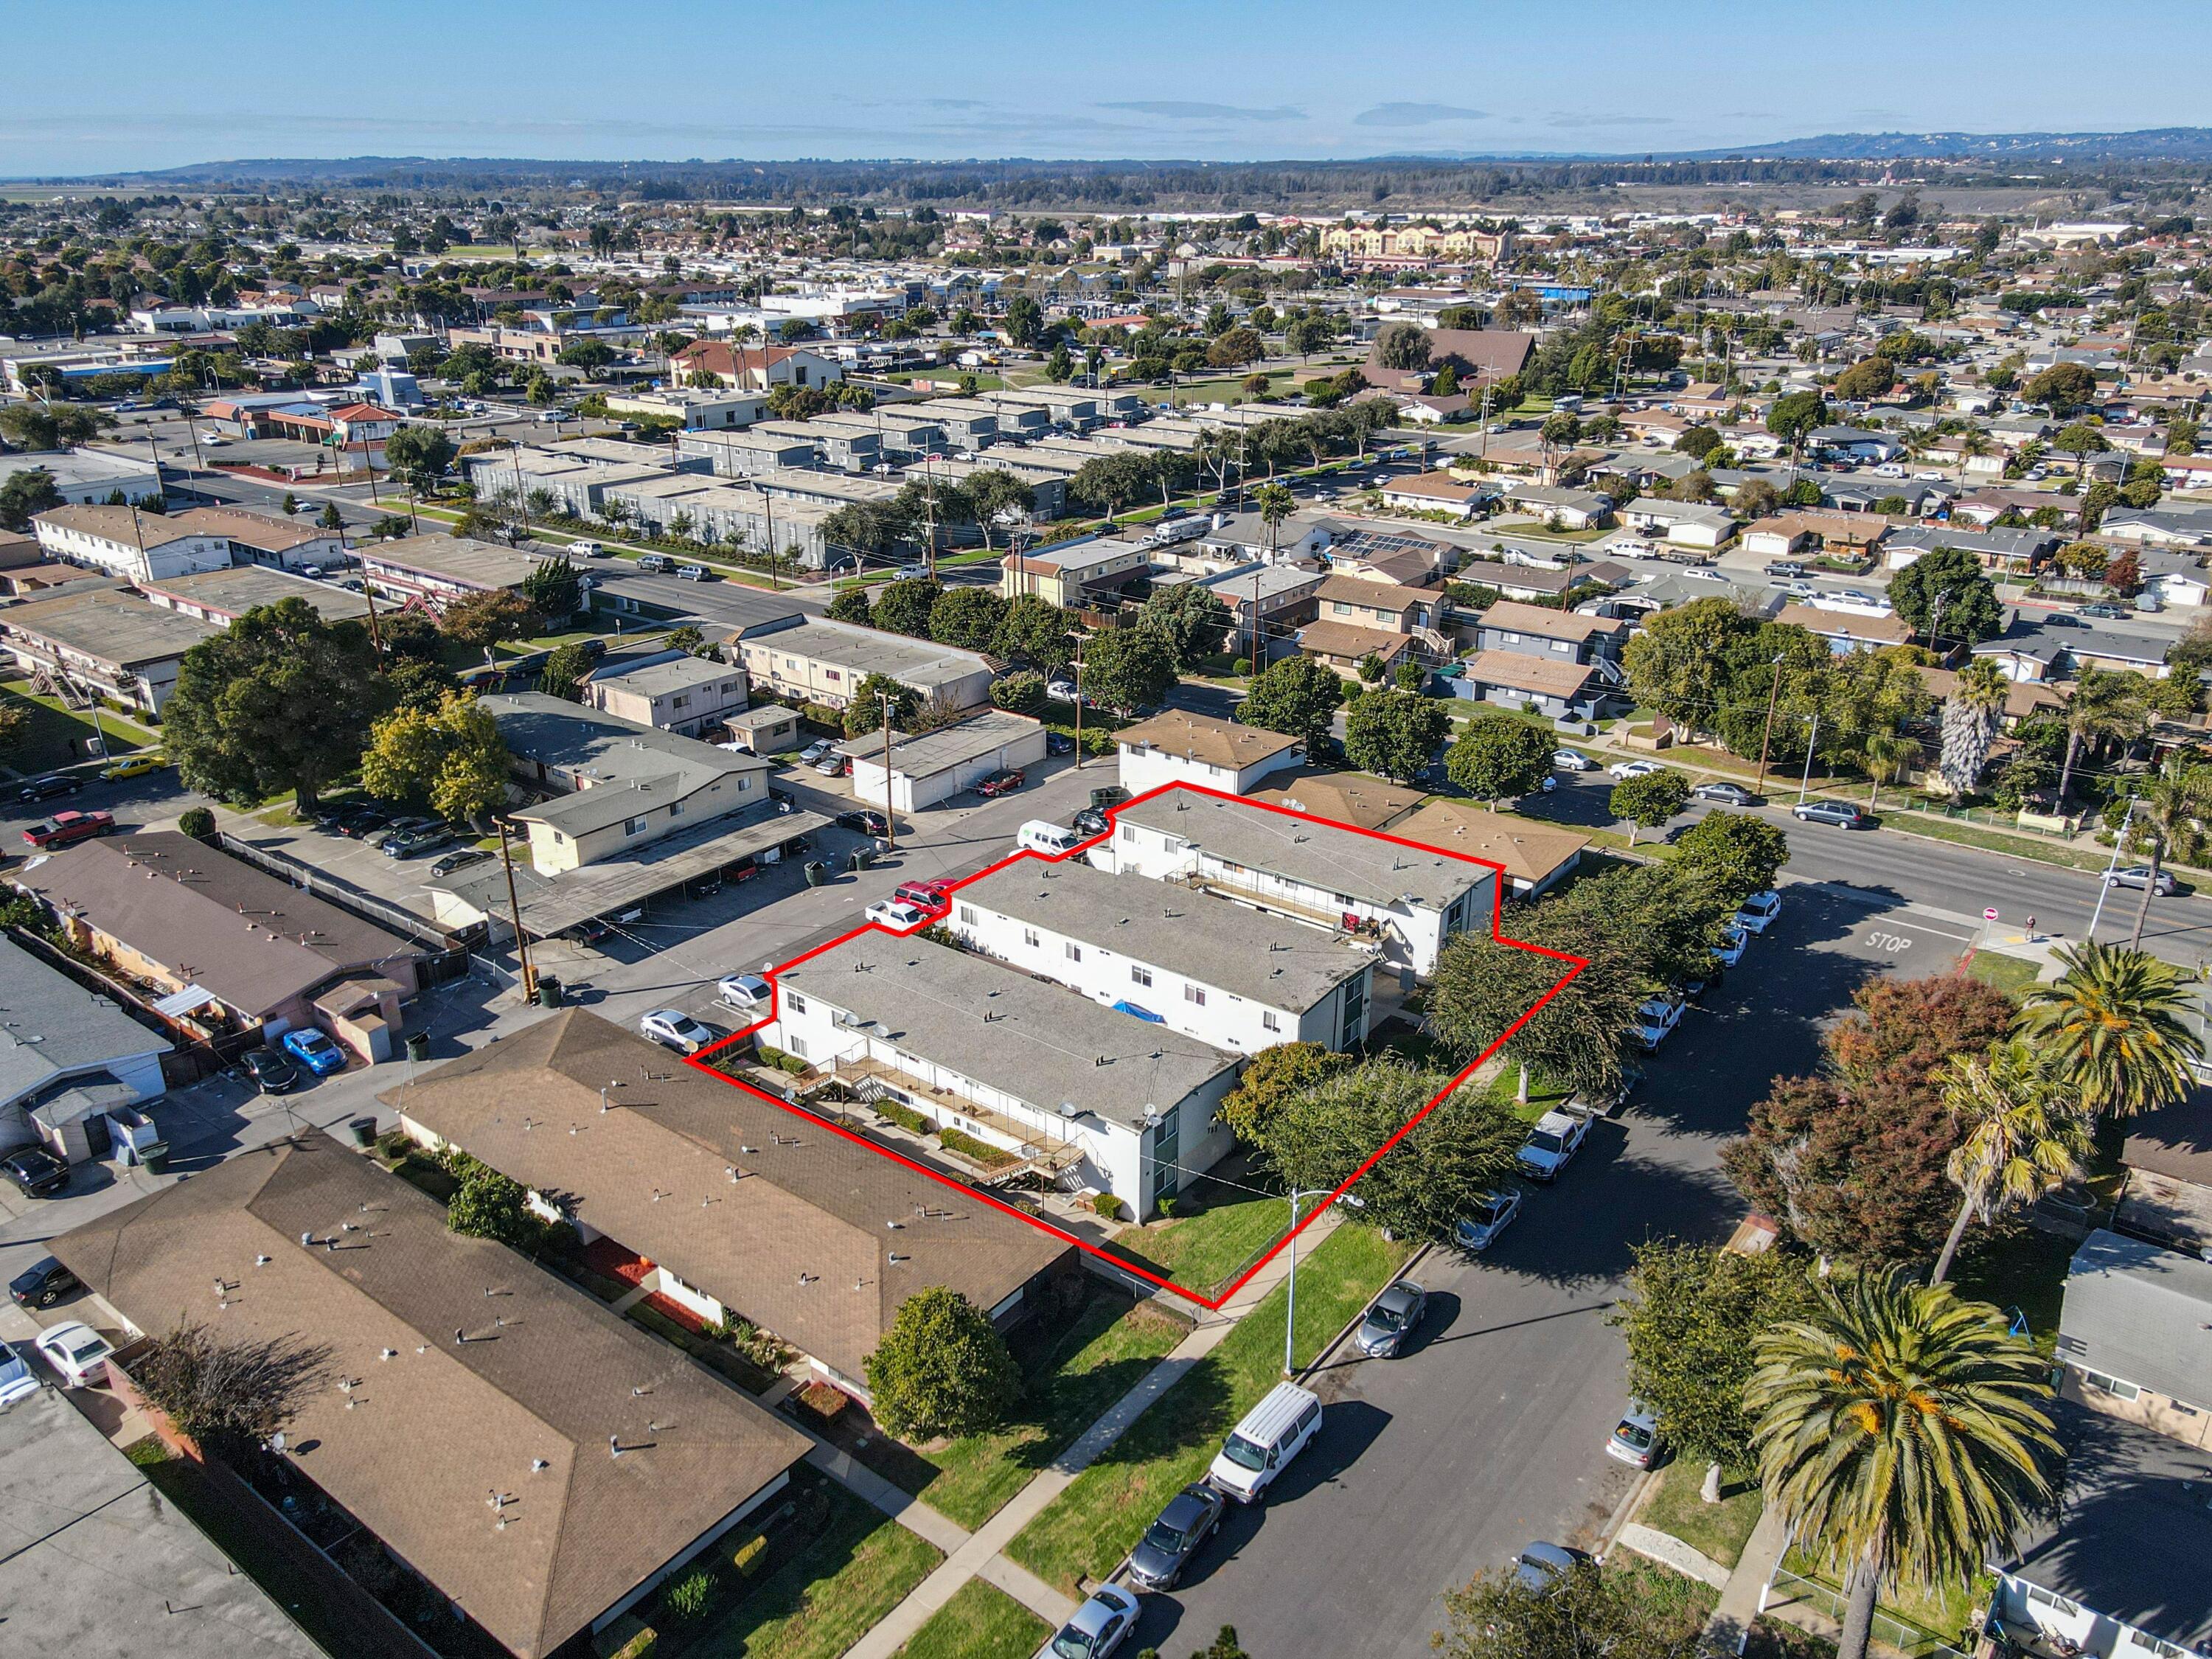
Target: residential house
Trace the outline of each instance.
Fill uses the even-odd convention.
[[[1875,430],[1832,425],[1816,428],[1807,434],[1804,446],[1806,454],[1816,460],[1841,459],[1861,465],[1892,461],[1904,453],[1903,446],[1893,434]]]
[[[990,659],[981,653],[819,617],[794,615],[741,631],[734,641],[754,689],[779,696],[795,696],[838,710],[847,707],[862,681],[872,674],[890,678],[918,694],[924,701],[957,711],[986,703],[994,672]]]
[[[2200,554],[2147,550],[2138,555],[2142,574],[2143,592],[2169,607],[2195,608],[2212,601],[2212,576],[2209,576]]]
[[[1466,481],[1448,471],[1433,471],[1389,479],[1379,487],[1378,493],[1386,506],[1407,511],[1445,513],[1464,520],[1479,517],[1489,505],[1499,499],[1501,491],[1495,483],[1481,480]]]
[[[1916,637],[1911,626],[1895,614],[1872,616],[1845,612],[1828,608],[1792,604],[1784,605],[1774,620],[1806,629],[1827,641],[1832,652],[1839,655],[1911,644]]]
[[[2017,725],[2023,720],[2063,710],[2071,688],[2039,679],[2008,678],[2001,721],[2007,730]],[[1954,671],[1934,667],[1922,667],[1915,670],[1933,700],[1939,703],[1947,700],[1957,689],[1958,677]]]
[[[1738,523],[1728,508],[1701,503],[1668,501],[1658,498],[1639,498],[1621,507],[1618,514],[1623,524],[1644,533],[1662,536],[1669,544],[1702,551],[1716,550],[1735,536]]]
[[[2212,545],[2212,513],[2112,507],[2101,516],[2096,534],[2102,539],[2133,544],[2143,547],[2202,549]]]
[[[1402,662],[1413,661],[1416,641],[1413,635],[1323,618],[1305,625],[1297,635],[1299,651],[1347,678],[1358,678],[1361,665],[1371,659],[1389,672]]]
[[[1394,785],[1372,775],[1356,771],[1300,770],[1276,776],[1249,793],[1255,801],[1363,830],[1380,830],[1410,812],[1427,798],[1422,789]]]
[[[325,1136],[309,1134],[250,1149],[76,1228],[52,1248],[131,1336],[166,1333],[188,1304],[232,1342],[299,1345],[325,1355],[329,1382],[298,1391],[276,1460],[287,1482],[320,1494],[341,1524],[360,1528],[518,1659],[544,1659],[577,1637],[596,1632],[770,1502],[809,1447],[805,1436],[594,1299],[501,1244],[450,1231],[442,1206]],[[201,1620],[202,1609],[187,1602],[168,1607],[161,1651]],[[152,1564],[132,1559],[109,1594],[133,1595]],[[527,1109],[556,1112],[561,1103],[541,1095]],[[388,1647],[400,1651],[404,1626],[393,1624]]]
[[[158,714],[173,690],[183,654],[221,630],[205,623],[147,601],[133,589],[93,583],[64,589],[47,598],[10,605],[0,612],[0,637],[18,664],[32,676],[55,676],[84,690]]]
[[[421,947],[231,855],[171,830],[140,830],[130,836],[84,841],[10,872],[14,885],[46,904],[70,946],[110,963],[118,977],[149,988],[149,1010],[185,1037],[213,1041],[257,1035],[270,1042],[295,1029],[321,1029],[355,1057],[372,1063],[391,1057],[402,1020],[401,1003],[416,995]]]
[[[1317,593],[1324,580],[1322,573],[1293,565],[1255,562],[1198,577],[1196,583],[1217,595],[1231,616],[1231,649],[1261,665],[1294,651],[1297,630],[1315,619],[1318,611]],[[1167,583],[1155,576],[1155,590]]]
[[[1008,1153],[1066,1187],[1114,1194],[1140,1218],[1229,1151],[1234,1139],[1216,1114],[1241,1065],[1238,1056],[963,950],[872,931],[853,936],[778,972],[776,1013],[761,1039],[832,1074],[867,1097],[888,1096],[911,1112]]]
[[[1033,548],[1025,553],[1008,553],[1000,562],[1000,592],[1009,599],[1029,592],[1064,609],[1079,609],[1117,599],[1122,589],[1146,576],[1150,567],[1149,551],[1139,543],[1100,538]]]
[[[1621,620],[1501,599],[1482,613],[1476,629],[1478,648],[1584,664],[1599,662],[1618,665],[1633,630],[1632,625]]]
[[[1506,504],[1520,513],[1550,522],[1555,521],[1565,530],[1578,531],[1600,527],[1612,521],[1615,510],[1610,499],[1597,492],[1563,486],[1516,483],[1508,485],[1503,496]]]
[[[1090,849],[1091,861],[1109,871],[1133,872],[1226,898],[1313,926],[1378,941],[1386,962],[1422,974],[1432,972],[1443,942],[1454,933],[1486,926],[1494,908],[1495,871],[1482,862],[1413,848],[1389,837],[1184,787],[1119,809],[1114,836]]]
[[[687,432],[736,430],[746,428],[766,416],[767,400],[761,393],[681,388],[649,392],[607,393],[605,402],[610,416],[634,416],[658,422],[675,422],[677,430]]]
[[[710,658],[697,658],[680,651],[665,650],[640,656],[606,659],[592,668],[581,686],[585,704],[629,722],[692,737],[702,735],[747,706],[747,687],[744,670]]]
[[[1904,568],[1923,553],[1947,547],[1970,552],[1988,569],[2031,575],[2065,538],[2055,532],[2033,529],[1987,529],[1977,531],[1954,527],[1902,526],[1893,530],[1881,541],[1885,562],[1890,569]]]
[[[165,1091],[161,1057],[175,1047],[167,1037],[127,1014],[116,1002],[87,989],[11,939],[0,938],[0,1006],[8,1012],[9,1046],[0,1056],[0,1151],[35,1141],[72,1163],[102,1156],[110,1146],[106,1116],[111,1109],[125,1112]]]
[[[1534,898],[1573,873],[1589,838],[1565,827],[1493,812],[1469,802],[1434,797],[1390,824],[1390,835],[1461,857],[1472,858],[1498,866],[1514,898]]]
[[[2212,1107],[2199,1092],[2180,1103],[2131,1119],[2120,1160],[2125,1173],[2112,1224],[2115,1231],[2212,1261]]]
[[[1337,936],[1214,897],[1163,904],[1160,886],[1135,874],[1111,875],[1079,860],[1049,863],[1018,859],[961,887],[953,895],[945,924],[957,939],[989,957],[1075,990],[1119,1012],[1158,1024],[1218,1049],[1249,1054],[1285,1042],[1310,1042],[1340,1052],[1361,1042],[1367,1034],[1374,954]]]
[[[1297,740],[1276,732],[1180,710],[1169,710],[1121,729],[1115,735],[1120,757],[1119,783],[1133,796],[1170,783],[1189,782],[1236,794],[1247,794],[1271,776],[1298,764],[1302,753]]]
[[[1427,331],[1428,360],[1425,368],[1415,370],[1394,369],[1382,364],[1378,347],[1361,368],[1369,384],[1390,392],[1426,392],[1432,376],[1449,363],[1463,386],[1479,387],[1482,382],[1520,374],[1533,356],[1537,337],[1530,332],[1498,329],[1469,330],[1437,328]]]
[[[1612,717],[1626,701],[1626,684],[1613,664],[1600,658],[1584,663],[1569,659],[1548,659],[1514,650],[1485,650],[1464,662],[1462,676],[1450,682],[1455,696],[1518,708],[1531,709],[1553,720],[1591,721]]]
[[[1343,574],[1331,574],[1319,585],[1316,594],[1317,619],[1393,633],[1419,635],[1435,633],[1440,625],[1444,601],[1440,589],[1358,578]],[[1424,641],[1424,645],[1432,651],[1437,648],[1434,641]]]

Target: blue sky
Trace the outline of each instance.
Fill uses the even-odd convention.
[[[374,154],[605,159],[1084,157],[1311,158],[1437,151],[1632,153],[1745,144],[1837,131],[2085,131],[2212,124],[2212,7],[2199,0],[1911,0],[1814,5],[1804,0],[1493,0],[1399,8],[1290,0],[1095,0],[1095,3],[802,0],[616,5],[577,0],[10,0],[0,11],[15,69],[0,109],[0,177],[161,167],[219,159]]]

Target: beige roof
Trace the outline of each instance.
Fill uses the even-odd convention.
[[[808,1445],[799,1434],[684,1358],[502,1245],[448,1232],[441,1207],[412,1187],[319,1134],[249,1150],[54,1240],[55,1255],[142,1331],[167,1332],[185,1312],[234,1340],[299,1340],[328,1347],[329,1383],[305,1393],[287,1434],[298,1468],[522,1659],[534,1659],[559,1646],[803,1456]]]
[[[1127,747],[1148,747],[1214,766],[1237,770],[1255,765],[1297,746],[1296,739],[1277,732],[1171,709],[1120,730],[1115,735],[1118,743]]]
[[[1504,650],[1485,650],[1468,661],[1465,677],[1470,684],[1498,685],[1561,697],[1572,696],[1582,689],[1593,672],[1589,665]]]
[[[195,532],[218,535],[264,551],[283,552],[336,534],[306,516],[296,521],[268,516],[234,507],[198,507],[173,516],[173,523]]]
[[[1364,830],[1378,830],[1418,805],[1424,798],[1420,790],[1395,787],[1370,774],[1351,771],[1300,771],[1250,793],[1250,799]]]
[[[1440,499],[1462,503],[1495,490],[1495,485],[1465,482],[1443,472],[1430,472],[1392,480],[1379,488],[1384,496],[1397,495]]]
[[[1846,636],[1879,646],[1909,643],[1913,637],[1913,629],[1898,616],[1876,617],[1793,604],[1784,605],[1775,617],[1778,623],[1797,626],[1826,637]]]
[[[1410,635],[1336,621],[1319,621],[1305,625],[1297,635],[1301,651],[1311,654],[1355,660],[1372,653],[1387,662],[1407,649],[1412,642]]]
[[[1326,579],[1316,591],[1316,598],[1324,602],[1340,602],[1389,612],[1401,612],[1416,604],[1433,605],[1441,600],[1440,591],[1343,574],[1334,574]]]
[[[1513,879],[1527,884],[1539,884],[1562,866],[1574,863],[1589,839],[1565,829],[1503,815],[1458,801],[1433,797],[1414,811],[1391,823],[1389,834],[1434,848],[1500,864]]]
[[[64,504],[36,514],[33,520],[123,544],[152,548],[197,534],[215,534],[222,532],[192,528],[182,523],[185,514],[169,516],[124,506],[100,504]]]
[[[1034,1225],[917,1173],[732,1084],[692,1070],[632,1031],[581,1010],[568,1010],[380,1096],[393,1109],[532,1188],[567,1196],[574,1216],[854,1379],[908,1295],[927,1285],[947,1285],[989,1310],[1050,1266],[1069,1248]]]
[[[1546,638],[1580,641],[1595,635],[1625,635],[1632,626],[1624,620],[1592,616],[1503,599],[1483,612],[1482,626],[1535,635]]]

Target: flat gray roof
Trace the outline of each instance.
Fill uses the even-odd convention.
[[[989,668],[988,660],[981,654],[863,626],[808,616],[788,626],[746,635],[741,644],[783,652],[836,665],[858,678],[878,672],[915,687],[940,685]]]
[[[8,1014],[4,1032],[0,1032],[0,1104],[34,1096],[58,1080],[124,1059],[170,1050],[175,1045],[126,1015],[114,1001],[89,991],[40,960],[10,939],[0,939],[0,1006]]]
[[[1180,836],[1218,859],[1382,906],[1394,905],[1407,896],[1420,905],[1438,911],[1494,876],[1491,867],[1334,825],[1298,818],[1241,799],[1224,799],[1178,787],[1118,813],[1119,821]]]
[[[494,719],[510,752],[516,759],[588,777],[592,783],[518,811],[515,816],[550,823],[571,834],[583,835],[633,816],[641,804],[656,806],[687,798],[720,779],[749,774],[764,778],[770,764],[763,759],[721,750],[696,738],[643,725],[538,693],[487,695],[480,702]],[[735,789],[728,793],[731,811],[766,800],[765,787],[750,801],[741,802]]]
[[[1130,1015],[1117,1013],[1064,988],[1046,983],[980,956],[914,938],[901,939],[870,929],[779,974],[781,985],[803,990],[868,1024],[883,1024],[898,1047],[1051,1114],[1065,1101],[1121,1127],[1139,1128],[1149,1107],[1165,1110],[1239,1062],[1241,1058]]]
[[[1055,864],[1022,859],[959,889],[953,900],[1031,923],[1268,1006],[1299,1010],[1311,1007],[1371,963],[1373,957],[1332,934],[1207,895],[1188,893],[1136,874],[1111,874],[1075,860]]]
[[[307,600],[325,620],[366,617],[369,605],[365,596],[329,582],[314,580],[269,567],[248,565],[145,583],[147,591],[175,597],[230,617],[239,616],[255,606],[272,605],[289,597]]]
[[[743,667],[678,653],[664,660],[626,664],[617,660],[602,664],[589,675],[591,683],[612,685],[647,696],[658,696],[726,680],[744,681]]]
[[[919,737],[894,731],[891,757],[894,769],[912,777],[926,777],[988,754],[1006,744],[1041,730],[1040,722],[1008,711],[991,709]],[[840,751],[854,759],[879,761],[883,752],[879,732],[851,738],[838,745]]]
[[[2212,1407],[2212,1265],[2142,1241],[2100,1230],[2091,1233],[2072,1258],[2064,1291],[2057,1351],[2060,1358],[2205,1408]]]
[[[222,629],[151,603],[128,587],[100,587],[9,607],[0,614],[0,624],[10,634],[19,634],[70,648],[98,660],[126,668],[173,659]]]
[[[362,543],[354,550],[365,565],[379,565],[484,588],[503,588],[518,586],[549,554],[544,551],[530,553],[477,539],[441,535],[420,535],[388,541]]]

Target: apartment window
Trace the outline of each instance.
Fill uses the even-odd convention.
[[[2039,1586],[2029,1584],[2027,1588],[2028,1599],[2033,1603],[2046,1607],[2066,1615],[2079,1615],[2080,1608],[2071,1601]]]
[[[647,822],[645,817],[640,817],[628,819],[625,825],[625,835],[635,836],[644,833],[647,826]]]
[[[1551,642],[1550,647],[1554,653],[1566,653],[1571,652],[1572,647],[1571,642],[1563,641],[1555,641]]]
[[[552,841],[556,845],[566,845],[566,836],[562,832],[556,830],[552,832]]]
[[[976,915],[973,906],[963,904],[959,907],[959,919],[963,924],[973,925],[976,922]]]
[[[690,699],[688,694],[677,694],[672,699],[672,708],[678,709],[689,707]]]
[[[799,1036],[787,1035],[786,1046],[787,1052],[802,1058],[807,1056],[807,1046],[805,1039]]]
[[[1041,943],[1039,935],[1034,929],[1024,927],[1023,934],[1024,945],[1032,948],[1037,947]]]
[[[1279,1016],[1273,1011],[1264,1011],[1262,1016],[1263,1030],[1279,1033],[1282,1029]]]
[[[1353,608],[1349,603],[1337,601],[1332,603],[1332,611],[1334,615],[1347,616],[1352,615]]]
[[[1207,1000],[1206,989],[1193,984],[1186,983],[1183,988],[1184,1000],[1195,1006],[1205,1006]]]
[[[787,989],[782,992],[782,1000],[788,1012],[803,1015],[807,1012],[807,1005],[804,996]]]
[[[823,671],[823,676],[826,680],[835,683],[841,681],[842,678],[841,671],[826,667]]]
[[[680,817],[684,812],[684,803],[679,801],[672,804],[669,810],[671,817]]]
[[[1073,962],[1080,962],[1083,958],[1083,951],[1080,945],[1073,942],[1067,942],[1063,948],[1066,959]]]
[[[1150,988],[1153,983],[1153,975],[1150,969],[1143,967],[1133,966],[1130,971],[1133,982],[1142,987]]]
[[[2131,1382],[2085,1369],[2081,1374],[2087,1386],[2121,1401],[2132,1401],[2139,1398],[2142,1392],[2140,1388]]]
[[[1133,825],[1125,824],[1121,828],[1121,840],[1133,844],[1138,840],[1136,829]]]

